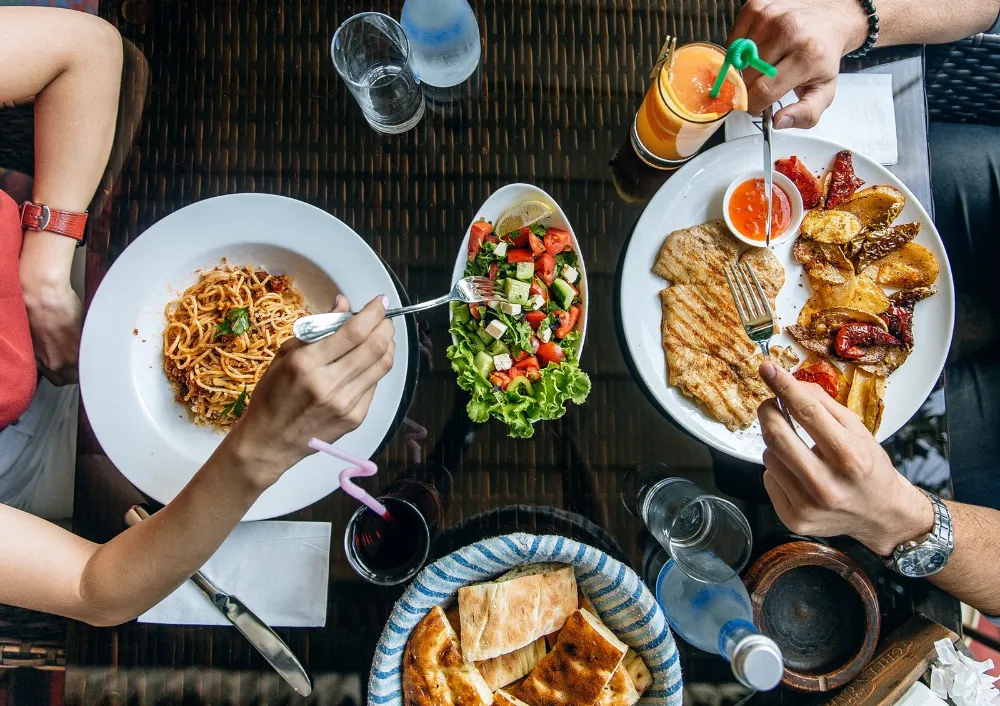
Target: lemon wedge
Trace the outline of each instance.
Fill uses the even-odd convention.
[[[495,230],[498,235],[504,235],[532,225],[552,215],[554,211],[552,207],[540,201],[531,200],[520,203],[504,211],[497,220]]]

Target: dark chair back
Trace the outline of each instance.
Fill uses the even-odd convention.
[[[934,122],[963,122],[1000,125],[1000,34],[979,34],[961,41],[946,45],[928,46],[926,50],[926,75],[928,107],[930,120]]]

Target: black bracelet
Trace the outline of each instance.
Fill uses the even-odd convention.
[[[878,39],[879,33],[879,20],[873,0],[860,0],[863,9],[868,17],[868,33],[865,41],[860,48],[846,55],[851,58],[859,58],[864,56],[870,52],[874,47]]]

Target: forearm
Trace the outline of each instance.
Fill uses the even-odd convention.
[[[147,520],[127,530],[96,550],[87,562],[80,579],[80,605],[86,613],[80,618],[96,624],[116,624],[136,617],[166,597],[210,558],[246,513],[263,490],[244,479],[254,477],[258,470],[249,468],[252,463],[231,452],[224,443],[173,501]]]
[[[996,0],[954,0],[948,3],[937,0],[876,0],[876,6],[880,21],[879,47],[907,44],[934,44],[950,42],[984,31],[991,27],[1000,13],[1000,3]]]
[[[0,64],[6,68],[0,79],[0,102],[35,100],[35,164],[33,199],[50,207],[70,211],[85,211],[103,174],[113,142],[121,78],[122,52],[120,36],[109,24],[83,13],[45,8],[0,8]],[[68,281],[74,241],[47,233],[28,232],[25,237],[21,258],[22,285],[29,288],[54,284],[63,285]],[[41,45],[33,29],[44,25],[47,41]]]
[[[993,509],[946,501],[951,514],[954,532],[954,550],[945,568],[929,578],[931,582],[967,604],[988,615],[1000,616],[1000,522],[1000,513]]]

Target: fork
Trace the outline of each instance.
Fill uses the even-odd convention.
[[[393,318],[423,311],[454,301],[466,303],[476,303],[486,301],[499,301],[505,298],[495,291],[495,281],[484,277],[467,277],[458,281],[447,295],[406,307],[386,310],[385,318]],[[294,322],[293,331],[296,338],[305,343],[315,342],[333,334],[357,313],[355,312],[331,312],[301,317]]]
[[[770,361],[769,343],[775,332],[774,315],[766,295],[753,269],[746,263],[731,263],[723,270],[742,324],[748,337],[759,346],[765,360]],[[794,428],[791,416],[779,398],[777,404],[785,420]]]

